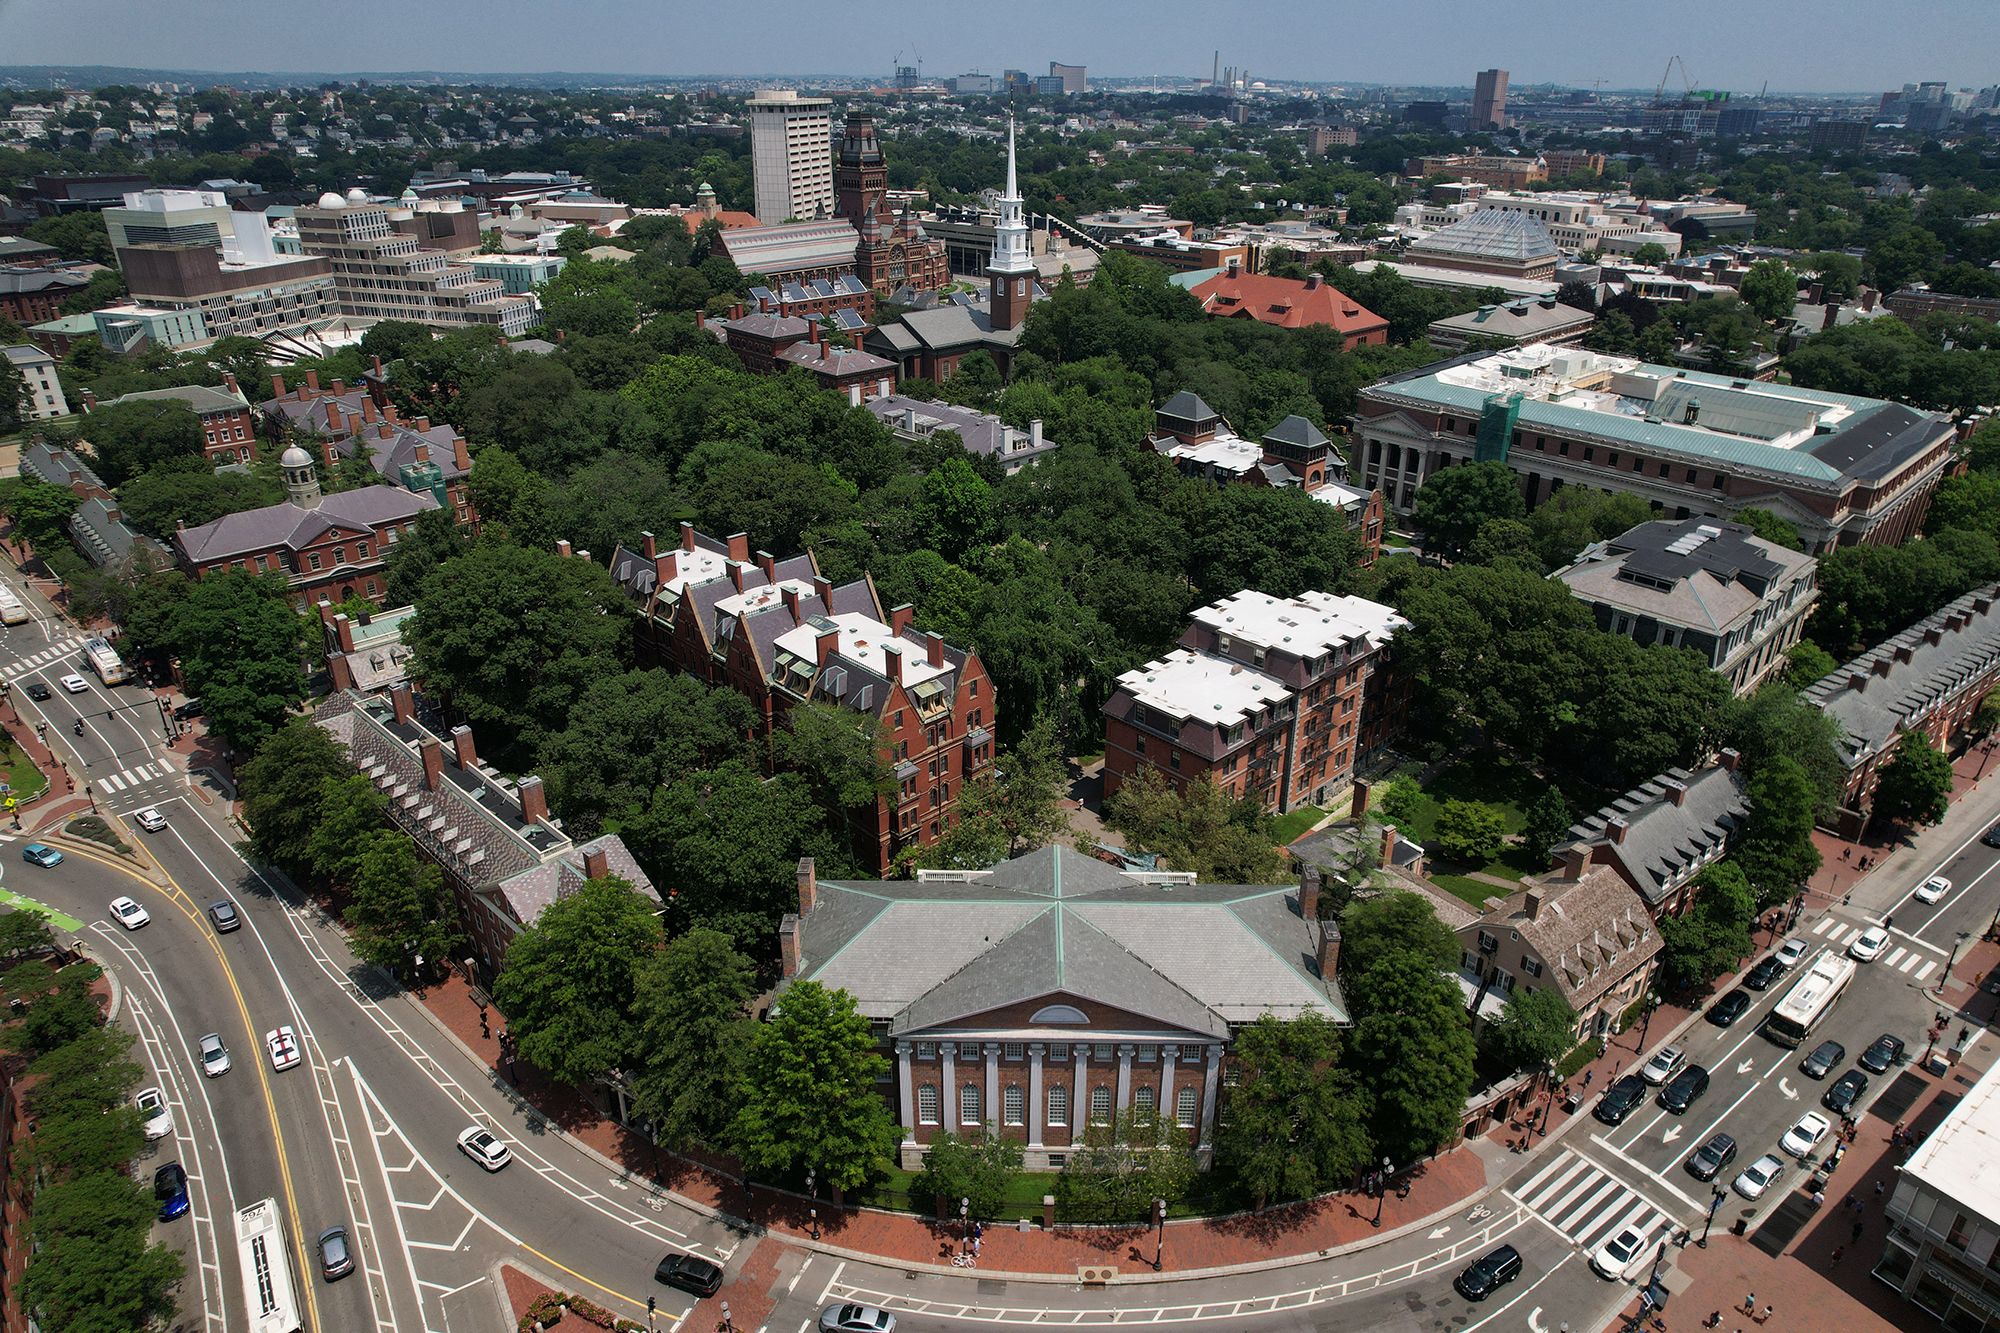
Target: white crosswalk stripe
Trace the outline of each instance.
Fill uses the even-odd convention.
[[[1906,956],[1897,968],[1898,971],[1906,974],[1923,959],[1921,955],[1913,951],[1908,951]]]
[[[1508,1191],[1568,1240],[1585,1249],[1594,1249],[1624,1226],[1638,1227],[1651,1244],[1672,1225],[1670,1216],[1594,1162],[1566,1148],[1557,1157],[1518,1189]]]
[[[1914,959],[1914,955],[1909,955],[1909,951],[1899,945],[1883,959],[1884,967],[1894,967],[1908,955]]]
[[[1813,926],[1812,933],[1816,935],[1821,935],[1837,924],[1836,919],[1830,916],[1824,916]]]
[[[114,773],[106,774],[95,779],[98,785],[109,794],[137,788],[170,777],[173,770],[164,763],[148,763]]]
[[[1926,960],[1920,968],[1914,972],[1912,979],[1919,982],[1923,981],[1939,965],[1933,960]]]

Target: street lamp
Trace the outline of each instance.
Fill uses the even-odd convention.
[[[1555,1067],[1553,1061],[1544,1061],[1543,1074],[1546,1086],[1545,1104],[1537,1132],[1539,1137],[1546,1137],[1548,1122],[1552,1107],[1553,1096],[1555,1089]]]
[[[1935,995],[1942,998],[1947,983],[1960,951],[1970,937],[1970,932],[1962,930],[1956,933],[1954,945],[1950,958],[1939,976],[1939,980],[1934,990]]]
[[[1164,1238],[1164,1226],[1167,1208],[1166,1200],[1157,1197],[1154,1201],[1154,1210],[1157,1229],[1156,1238],[1156,1252],[1152,1263],[1153,1271],[1160,1272],[1162,1267]]]
[[[809,1217],[811,1229],[811,1238],[817,1242],[820,1238],[819,1225],[817,1221],[817,1208],[812,1206],[809,1210]]]
[[[970,1238],[969,1205],[969,1197],[961,1196],[960,1212],[962,1231],[962,1243],[969,1244]]]
[[[722,1326],[726,1333],[734,1333],[733,1320],[729,1304],[726,1300],[721,1303]]]
[[[1712,1201],[1707,1211],[1703,1232],[1697,1243],[1698,1248],[1707,1248],[1708,1236],[1714,1217],[1727,1197],[1726,1190],[1712,1186]]]
[[[1380,1173],[1377,1180],[1378,1204],[1376,1213],[1371,1220],[1371,1227],[1379,1228],[1386,1196],[1388,1179],[1392,1164],[1391,1160],[1385,1156],[1382,1160]]]
[[[1642,1012],[1642,1028],[1639,1043],[1640,1051],[1645,1049],[1652,1014],[1661,1002],[1661,998],[1657,992],[1649,990],[1645,996]]]

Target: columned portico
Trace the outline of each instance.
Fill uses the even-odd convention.
[[[911,1060],[912,1044],[905,1041],[897,1041],[894,1048],[898,1070],[900,1102],[899,1106],[903,1141],[906,1145],[915,1143],[917,1112],[915,1101],[913,1072]]]
[[[956,1130],[959,1113],[956,1080],[956,1056],[958,1047],[956,1042],[940,1042],[939,1047],[941,1062],[941,1102],[939,1110],[939,1131]]]
[[[1125,1118],[1131,1102],[1132,1065],[1135,1047],[1131,1044],[1119,1044],[1118,1049],[1118,1075],[1113,1115],[1114,1121]]]
[[[1222,1049],[1219,1045],[1209,1045],[1207,1049],[1207,1058],[1204,1079],[1203,1103],[1200,1124],[1199,1149],[1205,1160],[1213,1151],[1212,1138],[1215,1118],[1219,1077],[1219,1067]]]

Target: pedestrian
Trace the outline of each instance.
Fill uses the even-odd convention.
[[[1837,1266],[1841,1261],[1844,1254],[1844,1247],[1840,1246],[1836,1246],[1830,1256],[1830,1264]]]
[[[1761,1322],[1768,1323],[1774,1314],[1774,1305],[1767,1303],[1764,1307]]]
[[[975,1233],[972,1243],[972,1252],[975,1262],[979,1256],[982,1245],[982,1238],[979,1234]]]
[[[1594,1079],[1594,1070],[1585,1070],[1584,1085],[1587,1090],[1590,1087]]]
[[[1850,1243],[1858,1243],[1864,1229],[1864,1221],[1858,1220],[1852,1224]]]
[[[1825,1201],[1825,1196],[1823,1190],[1818,1189],[1814,1189],[1810,1195],[1812,1206],[1816,1209],[1822,1207]]]
[[[1958,1035],[1957,1044],[1962,1047],[1968,1042],[1970,1035],[1969,1026],[1962,1026]]]
[[[1754,1297],[1754,1290],[1747,1292],[1743,1302],[1743,1307],[1745,1311],[1754,1315],[1756,1307]]]
[[[1882,1180],[1875,1181],[1874,1190],[1875,1197],[1879,1201],[1885,1195],[1885,1184]]]

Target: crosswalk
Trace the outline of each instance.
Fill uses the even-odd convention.
[[[1921,982],[1940,966],[1940,961],[1924,948],[1896,943],[1892,940],[1891,944],[1872,965],[1879,969],[1892,969],[1909,977],[1912,981]],[[1836,951],[1843,951],[1863,933],[1864,927],[1832,916],[1824,916],[1813,926],[1812,933]]]
[[[27,676],[42,668],[55,664],[58,660],[74,658],[81,648],[83,641],[80,637],[69,636],[51,641],[38,651],[30,655],[10,662],[0,669],[0,675],[11,681]]]
[[[114,794],[149,785],[173,776],[175,771],[165,763],[157,761],[136,766],[110,774],[93,774],[91,778],[103,791]]]
[[[1566,1239],[1585,1250],[1593,1250],[1625,1226],[1638,1227],[1649,1246],[1659,1240],[1673,1224],[1674,1219],[1593,1161],[1567,1148],[1524,1183],[1507,1191]]]

